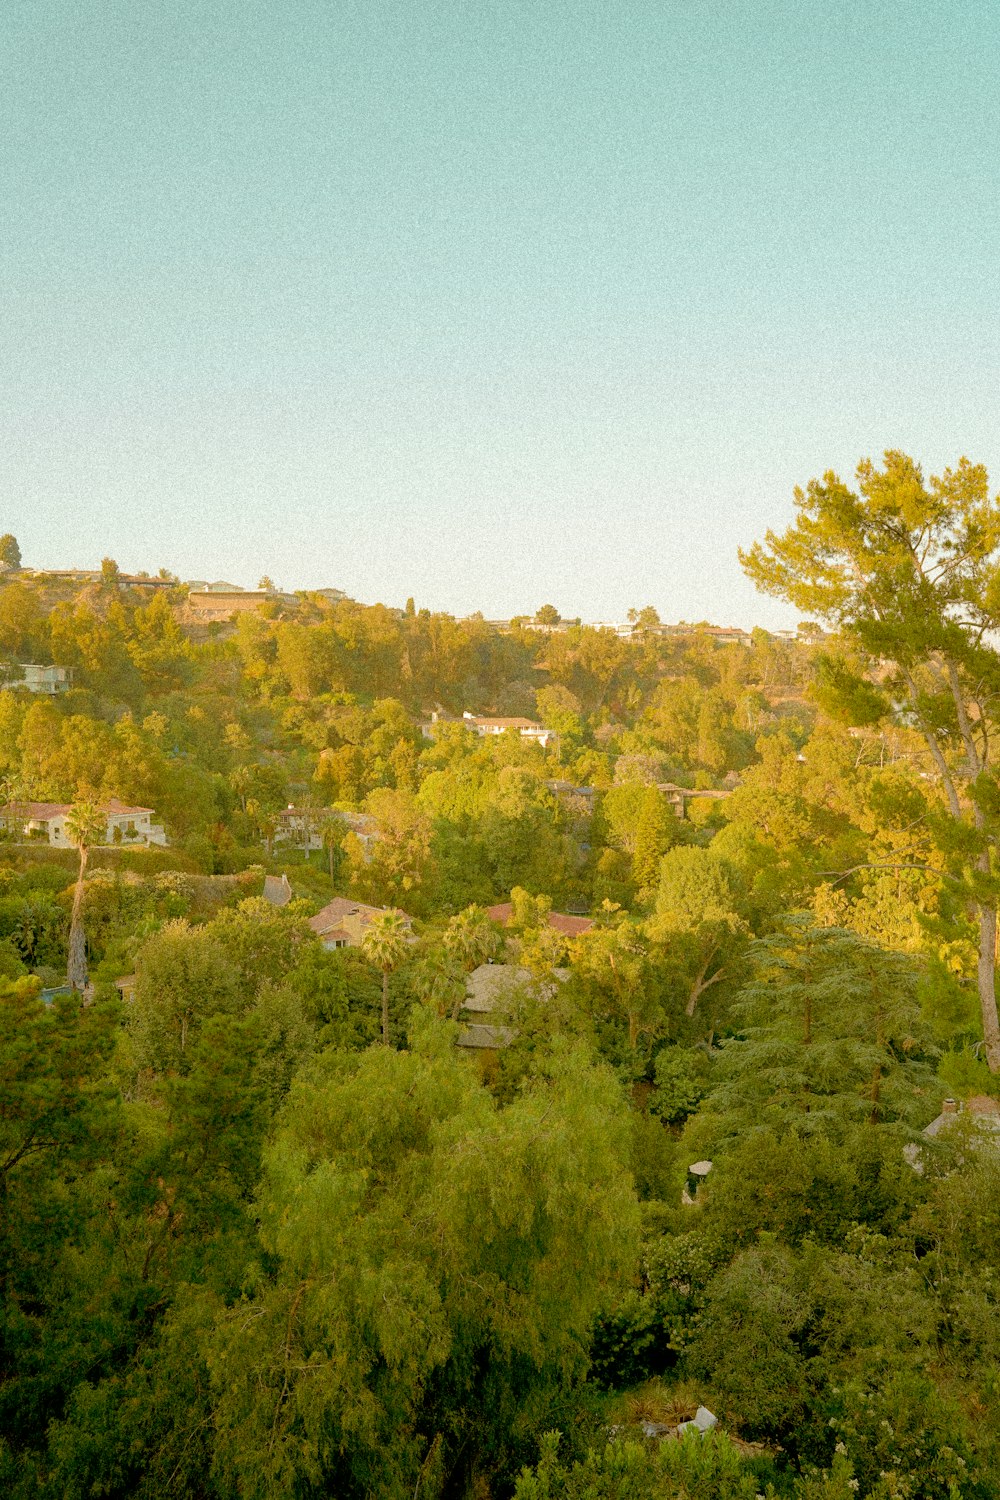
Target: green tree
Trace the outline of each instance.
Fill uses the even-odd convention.
[[[22,564],[22,555],[16,539],[12,534],[7,533],[0,536],[0,571],[16,571],[20,569]]]
[[[919,1098],[931,1080],[926,1065],[927,1042],[916,997],[917,967],[911,958],[869,945],[852,933],[833,928],[814,928],[803,918],[787,918],[783,929],[757,941],[752,950],[753,978],[734,1006],[742,1034],[726,1043],[719,1067],[720,1083],[712,1105],[741,1123],[740,1129],[793,1119],[802,1130],[840,1129],[845,1123],[904,1119],[914,1124],[927,1110]]]
[[[458,913],[449,920],[443,939],[444,948],[456,958],[466,972],[470,972],[481,964],[499,957],[503,947],[503,937],[498,925],[492,921],[483,908],[473,905]]]
[[[667,943],[672,958],[680,963],[687,992],[685,1010],[688,1017],[694,1016],[700,999],[709,989],[730,977],[749,936],[749,929],[740,909],[739,881],[735,870],[711,848],[680,846],[668,851],[662,860],[656,910],[648,925],[654,937]]]
[[[1000,1071],[1000,1034],[995,983],[998,883],[993,867],[1000,833],[1000,783],[991,759],[991,739],[997,726],[1000,658],[988,639],[1000,624],[1000,503],[990,498],[986,468],[961,459],[957,467],[925,482],[921,468],[904,453],[888,451],[882,470],[866,459],[857,466],[857,491],[850,490],[833,471],[795,491],[798,520],[782,537],[771,532],[740,559],[756,586],[839,630],[859,652],[880,695],[853,693],[854,720],[861,705],[868,719],[893,716],[914,726],[922,736],[945,804],[940,837],[965,876],[968,899],[977,912],[979,932],[978,984],[985,1051],[992,1072]]]
[[[553,605],[549,604],[544,604],[537,609],[534,619],[536,623],[542,625],[555,625],[560,623],[561,617],[559,613]]]
[[[142,948],[137,958],[135,997],[128,1018],[134,1065],[139,1069],[148,1069],[159,1074],[185,1072],[189,1065],[189,1050],[206,1018],[216,1014],[235,1014],[241,1007],[238,969],[218,937],[205,927],[193,928],[182,919],[166,923]]]
[[[267,1154],[257,1210],[266,1263],[237,1304],[220,1312],[205,1351],[215,1387],[216,1475],[224,1491],[268,1500],[291,1494],[377,1495],[396,1500],[418,1493],[474,1493],[501,1464],[518,1467],[532,1438],[532,1414],[558,1400],[565,1413],[586,1366],[586,1347],[593,1318],[610,1285],[636,1268],[638,1214],[627,1166],[628,1116],[622,1095],[611,1074],[568,1050],[557,1056],[502,1110],[453,1048],[454,1027],[426,1016],[409,1052],[373,1048],[351,1056],[325,1054],[294,1086]]]
[[[389,975],[400,963],[406,951],[409,937],[407,924],[399,912],[390,911],[373,918],[363,934],[361,946],[365,956],[382,974],[382,1040],[384,1046],[389,1046],[389,1018],[388,987]]]
[[[651,604],[640,609],[635,607],[628,609],[627,617],[637,633],[642,634],[650,633],[658,629],[661,623],[658,611]]]
[[[343,842],[348,830],[348,826],[343,817],[333,811],[324,811],[320,816],[319,831],[323,847],[328,857],[329,877],[332,883],[336,880],[345,858]]]

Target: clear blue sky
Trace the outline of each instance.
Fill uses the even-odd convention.
[[[29,564],[90,565],[109,553],[122,564],[253,584],[265,570],[285,587],[340,585],[358,598],[505,615],[552,601],[564,614],[607,619],[651,601],[665,618],[788,624],[782,607],[757,598],[738,570],[736,547],[790,519],[793,484],[897,445],[937,470],[967,452],[1000,484],[1000,203],[1000,5],[817,0],[265,0],[6,0],[0,66],[0,279],[0,530],[14,530]]]

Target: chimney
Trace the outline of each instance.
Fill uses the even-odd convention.
[[[949,1097],[943,1101],[941,1109],[941,1114],[955,1114],[957,1111],[957,1104],[955,1099]]]

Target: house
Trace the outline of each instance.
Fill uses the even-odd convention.
[[[475,1050],[500,1051],[509,1046],[515,1034],[510,1028],[488,1024],[472,1023],[462,1028],[456,1040],[456,1045],[463,1048]]]
[[[561,913],[549,913],[547,920],[549,926],[566,937],[578,937],[589,931],[595,925],[592,918]],[[502,926],[508,925],[513,915],[513,905],[509,902],[495,905],[487,909],[487,915]]]
[[[210,622],[228,621],[236,614],[254,611],[265,605],[274,604],[295,605],[298,601],[296,596],[275,590],[244,590],[231,586],[212,584],[200,589],[190,589],[188,595],[188,606],[197,619]]]
[[[508,1047],[516,1034],[510,1026],[492,1024],[479,1018],[489,1016],[497,1005],[501,1006],[519,990],[532,983],[532,975],[528,969],[509,964],[493,964],[485,963],[478,966],[467,978],[467,995],[462,1007],[463,1018],[474,1017],[461,1028],[455,1044],[466,1049],[496,1051]]]
[[[482,963],[467,976],[467,994],[462,1008],[465,1013],[487,1014],[516,991],[532,982],[531,972],[526,968],[504,963]]]
[[[73,810],[73,805],[64,803],[16,802],[0,808],[0,819],[10,833],[20,832],[25,840],[46,842],[51,846],[61,848],[76,848],[75,842],[68,831],[67,822]],[[166,846],[167,839],[163,826],[152,823],[153,809],[131,806],[114,797],[99,806],[106,819],[105,833],[102,842],[104,846]]]
[[[733,788],[722,790],[684,788],[674,782],[656,783],[657,790],[663,794],[678,818],[683,819],[686,814],[687,803],[692,800],[722,800],[729,796]]]
[[[465,711],[462,718],[466,725],[481,737],[500,735],[508,731],[515,731],[523,738],[531,740],[539,744],[544,748],[557,739],[556,733],[536,722],[522,717],[497,717],[477,716]]]
[[[942,1104],[941,1113],[924,1128],[921,1134],[930,1139],[935,1138],[955,1124],[957,1120],[964,1118],[972,1123],[979,1132],[1000,1136],[1000,1100],[984,1095],[969,1097],[962,1108],[953,1097],[945,1099]]]
[[[324,818],[330,815],[330,809],[312,808],[301,809],[289,804],[277,814],[277,824],[274,835],[274,843],[290,843],[301,849],[312,851],[322,849],[323,845],[321,826]]]
[[[360,947],[365,931],[377,917],[384,915],[391,909],[373,907],[342,897],[336,897],[309,920],[309,927],[320,939],[324,947],[331,950],[347,947]],[[409,930],[413,920],[405,913],[397,909],[396,914],[402,918],[405,925]]]
[[[940,1113],[921,1132],[924,1138],[932,1140],[945,1135],[962,1120],[971,1127],[981,1144],[1000,1148],[1000,1100],[983,1094],[969,1097],[962,1106],[953,1098],[947,1098],[943,1101]],[[903,1147],[903,1156],[916,1173],[922,1174],[924,1169],[921,1146],[912,1142]]]
[[[23,676],[13,684],[33,692],[52,696],[68,691],[72,684],[72,669],[61,666],[30,663],[18,663]]]
[[[380,833],[377,820],[373,815],[364,813],[335,811],[334,815],[342,819],[347,828],[348,832],[354,834],[361,845],[366,855],[370,854],[372,846],[380,839]]]
[[[503,963],[483,963],[468,975],[466,997],[462,1007],[463,1024],[455,1044],[468,1049],[497,1051],[508,1047],[518,1034],[511,1026],[494,1023],[488,1019],[499,1006],[501,1014],[527,990],[537,1000],[549,1001],[558,991],[558,986],[569,978],[569,970],[558,968],[554,970],[552,979],[540,979],[524,967]]]

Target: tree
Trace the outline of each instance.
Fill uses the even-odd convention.
[[[920,1093],[930,1085],[926,1063],[927,1041],[916,998],[917,967],[910,957],[868,944],[852,933],[836,928],[815,929],[804,916],[786,917],[784,928],[755,943],[751,952],[753,977],[734,1006],[742,1033],[725,1043],[713,1106],[730,1115],[734,1130],[744,1133],[793,1118],[801,1130],[820,1131],[837,1124],[920,1118]]]
[[[135,992],[128,1019],[134,1066],[164,1075],[185,1073],[189,1068],[191,1047],[209,1016],[237,1014],[241,1003],[238,968],[215,932],[204,926],[191,928],[185,919],[167,922],[144,946],[138,958]]]
[[[628,1109],[612,1073],[565,1049],[502,1110],[454,1048],[454,1027],[425,1015],[409,1052],[371,1048],[357,1055],[327,1053],[295,1083],[266,1156],[256,1216],[267,1265],[232,1306],[220,1306],[204,1351],[215,1388],[213,1420],[216,1473],[221,1492],[272,1500],[289,1495],[415,1496],[502,1493],[496,1469],[525,1461],[539,1410],[572,1411],[594,1315],[614,1284],[635,1274],[638,1212],[628,1166]]]
[[[400,912],[389,911],[381,914],[372,920],[362,936],[362,949],[368,959],[382,973],[382,1041],[385,1046],[389,1045],[388,980],[390,974],[398,965],[406,951],[408,936],[408,928]]]
[[[703,993],[728,978],[745,945],[748,928],[739,910],[740,905],[737,873],[713,849],[682,845],[669,851],[663,858],[655,913],[649,924],[653,936],[667,943],[669,956],[677,966],[687,994],[685,1013],[692,1018]]]
[[[22,558],[20,549],[16,539],[12,534],[8,533],[0,536],[0,571],[16,571],[20,569],[22,564]]]
[[[466,972],[470,972],[484,962],[491,961],[499,956],[503,948],[503,938],[498,925],[491,919],[483,908],[473,905],[458,913],[449,920],[443,941],[445,949],[456,958]]]
[[[259,590],[273,592],[275,589],[275,585],[272,579],[268,574],[263,574],[259,580],[257,586]]]
[[[660,626],[661,622],[658,611],[651,604],[640,609],[630,608],[627,614],[627,619],[633,626],[636,632],[644,634],[654,631]]]
[[[887,451],[881,471],[868,459],[858,464],[856,493],[831,471],[794,493],[799,519],[780,537],[772,532],[740,557],[745,570],[760,589],[837,628],[860,655],[863,671],[841,670],[841,698],[856,725],[890,716],[915,728],[922,735],[944,803],[939,836],[962,878],[979,927],[978,986],[985,1050],[991,1071],[1000,1071],[1000,1034],[995,985],[998,883],[993,867],[1000,838],[1000,783],[991,759],[991,739],[999,721],[1000,657],[988,640],[1000,624],[1000,502],[990,499],[986,469],[965,459],[925,484],[921,468],[903,452]],[[866,680],[878,693],[860,691]]]
[[[74,892],[71,918],[67,972],[68,983],[76,990],[82,990],[87,982],[85,942],[82,919],[82,906],[85,874],[90,847],[106,834],[107,819],[103,811],[90,802],[79,802],[74,805],[66,819],[66,831],[78,850],[79,866]]]
[[[560,623],[561,617],[559,613],[553,605],[549,604],[543,604],[536,612],[534,619],[536,624],[543,625],[555,625]]]
[[[319,831],[323,846],[327,853],[329,865],[329,877],[332,883],[336,878],[336,874],[344,860],[343,841],[349,830],[344,818],[335,812],[327,811],[321,816]]]

